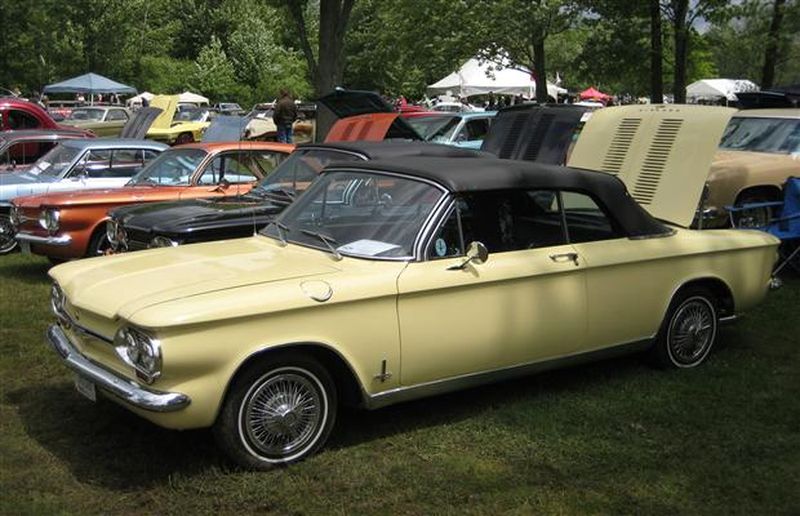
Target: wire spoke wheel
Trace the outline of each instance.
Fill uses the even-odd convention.
[[[691,367],[700,363],[708,353],[714,340],[716,332],[716,314],[713,306],[706,298],[697,296],[687,299],[678,307],[670,321],[667,337],[668,352],[677,366],[682,367]]]
[[[9,253],[15,249],[18,244],[15,239],[16,231],[8,215],[0,215],[0,255]]]
[[[307,371],[293,368],[285,368],[268,373],[252,385],[242,401],[239,416],[240,433],[244,439],[244,443],[257,455],[273,461],[287,461],[303,453],[315,444],[323,430],[327,416],[327,401],[321,382]]]

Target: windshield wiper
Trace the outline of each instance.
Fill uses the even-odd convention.
[[[260,188],[256,187],[250,191],[259,195],[267,195],[279,202],[286,202],[290,203],[294,200],[296,193],[291,190],[283,188],[272,188],[268,189],[264,188]],[[276,195],[282,197],[276,199]]]
[[[334,245],[339,243],[333,238],[327,235],[321,233],[303,229],[302,228],[301,233],[310,236],[315,237],[324,243],[329,249],[336,260],[341,260],[342,256]]]
[[[277,229],[278,237],[282,245],[285,246],[287,245],[287,241],[285,237],[286,233],[290,232],[290,228],[283,223],[277,220],[273,220],[266,226],[268,227],[271,225],[275,225]]]

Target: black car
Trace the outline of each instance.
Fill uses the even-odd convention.
[[[329,163],[415,156],[446,157],[476,157],[484,153],[444,145],[402,141],[352,142],[301,145],[268,176],[246,195],[223,199],[200,199],[126,206],[111,211],[107,229],[109,239],[115,251],[120,252],[250,236],[264,227],[316,178],[319,172]]]

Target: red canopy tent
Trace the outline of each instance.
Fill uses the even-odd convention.
[[[581,100],[596,100],[605,103],[611,100],[611,96],[602,92],[598,90],[593,87],[589,87],[589,88],[581,92],[579,96]]]

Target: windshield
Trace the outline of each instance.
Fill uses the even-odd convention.
[[[42,177],[60,177],[68,171],[69,166],[77,156],[83,152],[83,149],[59,144],[37,161],[27,172]]]
[[[66,119],[70,121],[101,121],[103,117],[104,110],[100,109],[81,108],[77,109],[73,109]]]
[[[449,142],[452,138],[459,121],[459,117],[451,116],[431,115],[431,116],[407,118],[408,123],[422,136],[425,141],[442,141]]]
[[[312,181],[316,179],[321,170],[332,162],[360,161],[364,159],[355,154],[341,151],[322,149],[300,149],[291,154],[270,174],[265,178],[252,191],[257,194],[273,193],[289,203],[296,195],[306,190]]]
[[[176,114],[174,121],[196,121],[200,122],[204,120],[207,110],[202,108],[185,108]]]
[[[207,154],[206,150],[196,149],[172,149],[162,153],[154,160],[131,179],[128,185],[153,185],[176,186],[189,185],[192,176]]]
[[[766,118],[734,117],[730,122],[722,138],[721,145],[722,149],[777,153],[800,153],[800,119]]]
[[[434,207],[444,195],[442,190],[430,184],[417,180],[371,172],[336,171],[325,173],[282,214],[277,223],[268,226],[261,232],[270,237],[345,255],[373,258],[407,259],[412,257],[415,240]]]

